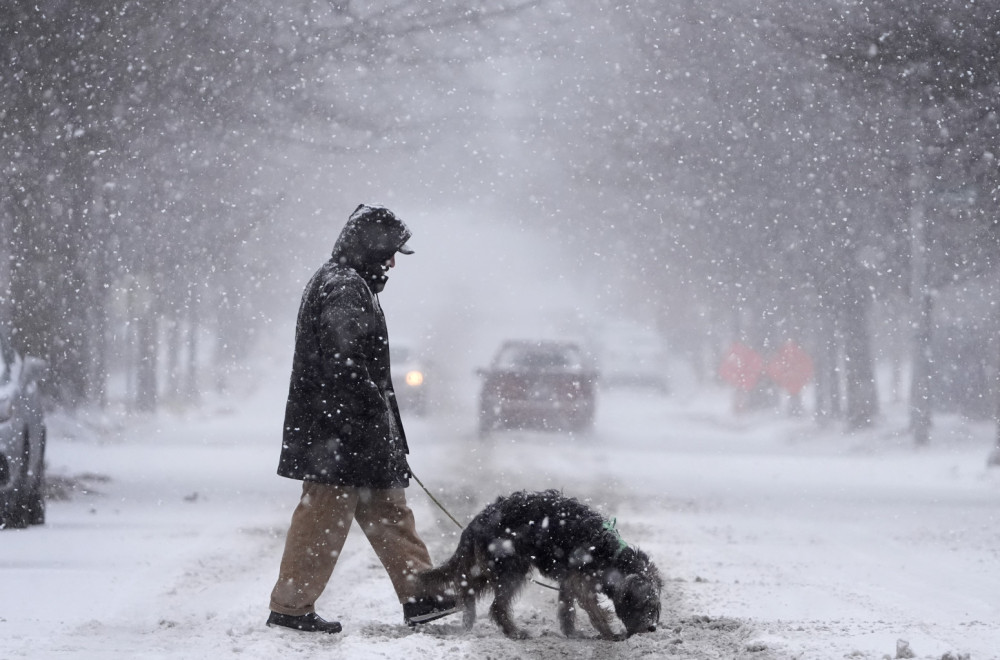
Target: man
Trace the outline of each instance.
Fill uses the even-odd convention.
[[[297,318],[296,337],[278,475],[304,481],[301,499],[293,514],[276,583],[271,594],[268,624],[312,632],[338,633],[341,623],[325,620],[315,613],[315,603],[329,581],[353,520],[358,522],[387,572],[402,606],[407,625],[429,621],[456,611],[454,600],[416,592],[414,574],[432,567],[427,548],[418,535],[403,489],[409,485],[408,448],[390,377],[389,348],[385,319],[377,295],[383,290],[397,253],[413,254],[406,243],[412,232],[388,208],[362,204],[352,213],[337,239],[331,258],[314,275],[305,288]]]

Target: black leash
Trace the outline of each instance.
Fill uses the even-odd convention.
[[[410,474],[434,503],[440,509],[461,529],[465,528],[437,499],[416,475],[412,472],[411,468]]]
[[[413,478],[424,491],[435,505],[448,516],[449,519],[456,524],[459,528],[464,530],[464,526],[451,514],[431,492],[415,474],[411,468],[410,474]],[[539,581],[533,578],[528,578],[537,585],[558,591],[559,588]]]

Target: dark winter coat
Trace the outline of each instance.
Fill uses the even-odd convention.
[[[278,474],[290,478],[352,487],[395,488],[407,486],[410,473],[406,458],[408,448],[390,377],[390,359],[386,321],[378,300],[366,279],[383,277],[378,264],[386,261],[385,246],[372,239],[371,225],[359,231],[363,221],[355,223],[353,214],[334,248],[333,257],[316,272],[305,288],[297,319],[295,345]],[[393,216],[388,227],[376,227],[375,233],[398,248],[409,238],[409,230]]]

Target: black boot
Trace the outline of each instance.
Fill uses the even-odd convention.
[[[456,599],[448,597],[439,597],[423,596],[409,601],[403,604],[404,619],[406,624],[410,626],[429,622],[457,612]]]
[[[332,634],[341,632],[342,628],[341,623],[334,621],[326,621],[314,612],[309,613],[297,616],[282,614],[272,611],[269,616],[267,622],[267,626],[280,626],[306,632],[322,632]]]

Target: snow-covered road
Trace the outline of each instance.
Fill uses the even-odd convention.
[[[388,581],[360,533],[353,535],[318,610],[343,622],[345,633],[321,638],[262,626],[288,520],[299,486],[274,475],[283,394],[277,386],[241,402],[212,405],[183,417],[166,413],[149,420],[50,420],[49,473],[75,486],[68,500],[51,502],[46,527],[0,531],[0,659],[29,658],[415,658],[798,658],[895,658],[898,640],[905,640],[916,657],[1000,658],[1000,472],[984,467],[993,428],[947,419],[939,423],[932,447],[915,452],[889,417],[878,430],[853,438],[767,413],[735,419],[722,392],[714,391],[664,398],[635,390],[604,393],[595,432],[587,438],[514,431],[479,441],[470,410],[407,422],[415,473],[461,521],[499,494],[522,488],[561,488],[616,518],[624,538],[649,552],[667,579],[664,624],[659,631],[619,643],[563,639],[557,630],[553,591],[530,587],[514,611],[535,636],[524,643],[505,639],[486,619],[464,635],[456,619],[411,632],[403,624]],[[408,494],[436,561],[452,551],[458,530],[415,484]]]

